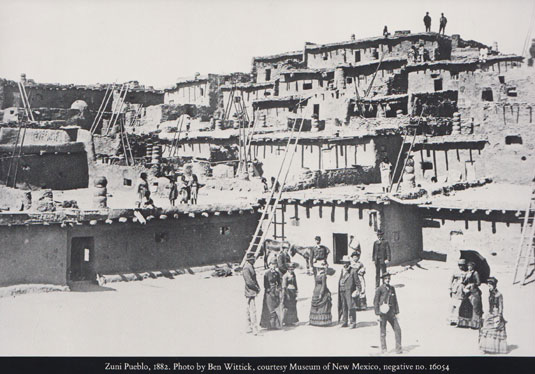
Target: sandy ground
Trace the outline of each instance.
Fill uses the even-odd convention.
[[[362,356],[379,354],[379,329],[373,309],[358,313],[358,328],[353,330],[330,327],[315,327],[307,325],[313,282],[302,270],[297,270],[300,291],[298,303],[299,326],[276,331],[261,330],[260,336],[245,335],[245,303],[242,277],[210,278],[208,274],[182,275],[172,279],[162,278],[126,283],[115,283],[104,286],[85,286],[71,292],[23,295],[0,299],[0,355],[136,355],[239,356],[303,355]],[[410,269],[400,272],[393,277],[392,284],[396,286],[400,307],[400,317],[405,355],[478,355],[478,331],[450,327],[446,321],[449,309],[448,284],[450,272],[445,263],[423,261]],[[523,287],[511,286],[511,270],[494,268],[492,273],[501,280],[499,288],[504,295],[510,355],[535,355],[535,299],[534,284]],[[335,266],[337,273],[329,278],[328,284],[333,296],[333,313],[336,317],[337,306],[336,296],[339,267]],[[388,334],[389,349],[394,349],[393,332],[389,327]],[[368,286],[373,285],[373,272],[370,268],[367,275]],[[262,294],[256,299],[258,317],[261,311],[262,298]],[[487,298],[487,286],[482,286],[485,305]],[[369,286],[367,293],[369,302],[374,298]],[[264,271],[258,269],[260,280]],[[393,272],[403,268],[392,268]]]

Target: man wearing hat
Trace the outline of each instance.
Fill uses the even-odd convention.
[[[248,252],[246,256],[246,262],[242,271],[242,273],[245,283],[245,295],[247,302],[247,308],[246,312],[247,316],[247,333],[252,333],[256,336],[258,331],[257,325],[257,321],[255,299],[260,291],[260,287],[257,281],[256,275],[254,267],[255,258],[255,254],[252,252]]]
[[[380,331],[381,353],[386,353],[387,349],[386,340],[386,327],[387,321],[391,325],[395,333],[396,349],[396,353],[402,353],[401,338],[401,330],[396,315],[400,313],[395,290],[390,284],[391,275],[388,273],[384,273],[381,277],[383,280],[383,284],[377,288],[374,300],[375,315],[379,316]]]
[[[350,266],[351,259],[345,254],[341,261],[343,264],[339,281],[338,290],[338,318],[341,323],[341,327],[348,327],[348,315],[349,319],[350,328],[354,329],[356,326],[356,305],[353,298],[353,295],[357,296],[360,292],[361,288],[360,281],[356,269]]]
[[[391,250],[388,242],[384,238],[384,233],[381,229],[377,233],[378,240],[374,241],[372,258],[375,264],[376,270],[376,288],[379,287],[380,283],[381,274],[386,273],[386,267],[387,263],[391,261]]]
[[[329,256],[330,251],[327,247],[321,244],[321,237],[316,235],[315,240],[316,244],[313,248],[313,250],[311,258],[311,262],[310,264],[313,269],[314,275],[316,275],[317,271],[315,265],[317,262],[321,262],[323,261],[327,262],[328,254]]]

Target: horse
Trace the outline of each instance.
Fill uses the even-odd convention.
[[[295,256],[295,254],[299,254],[300,255],[305,259],[307,271],[307,274],[310,275],[310,269],[312,265],[311,263],[313,255],[314,247],[312,246],[300,246],[293,244],[290,248],[289,252],[291,257]]]
[[[291,244],[286,241],[281,241],[270,239],[265,239],[260,248],[259,256],[263,255],[264,259],[264,267],[266,270],[269,266],[269,260],[274,256],[278,255],[283,248],[287,248],[287,249],[291,248]]]

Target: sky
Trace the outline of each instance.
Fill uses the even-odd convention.
[[[381,35],[386,24],[391,32],[398,30],[425,31],[422,18],[428,10],[432,18],[432,31],[438,31],[438,21],[443,11],[448,19],[446,34],[460,34],[463,39],[473,39],[490,45],[497,40],[501,52],[520,54],[534,13],[535,0],[280,0],[0,0],[0,78],[18,80],[23,71],[30,78],[43,83],[69,83],[84,84],[122,82],[131,80],[161,88],[171,86],[178,78],[192,76],[196,73],[226,73],[251,70],[252,57],[303,49],[304,42],[326,43],[349,40],[352,33],[358,38]]]

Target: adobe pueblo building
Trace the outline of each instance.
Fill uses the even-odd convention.
[[[350,250],[350,235],[361,243],[364,263],[371,263],[371,249],[380,229],[393,248],[392,266],[427,259],[455,262],[461,249],[476,249],[491,263],[515,263],[522,232],[529,225],[526,208],[532,194],[535,165],[533,136],[534,68],[523,58],[456,35],[399,31],[387,37],[372,37],[327,44],[305,43],[302,50],[252,58],[252,73],[208,74],[181,79],[163,91],[133,83],[88,86],[39,84],[21,75],[20,82],[0,80],[0,178],[2,198],[0,202],[0,286],[40,282],[61,285],[82,280],[93,281],[98,276],[166,271],[224,263],[239,263],[248,249],[261,248],[267,238],[305,247],[312,245],[317,234],[331,250],[330,263],[338,263]],[[167,197],[189,169],[197,176],[198,199],[178,198],[174,207]],[[138,193],[141,174],[146,174],[152,202],[143,207]]]

